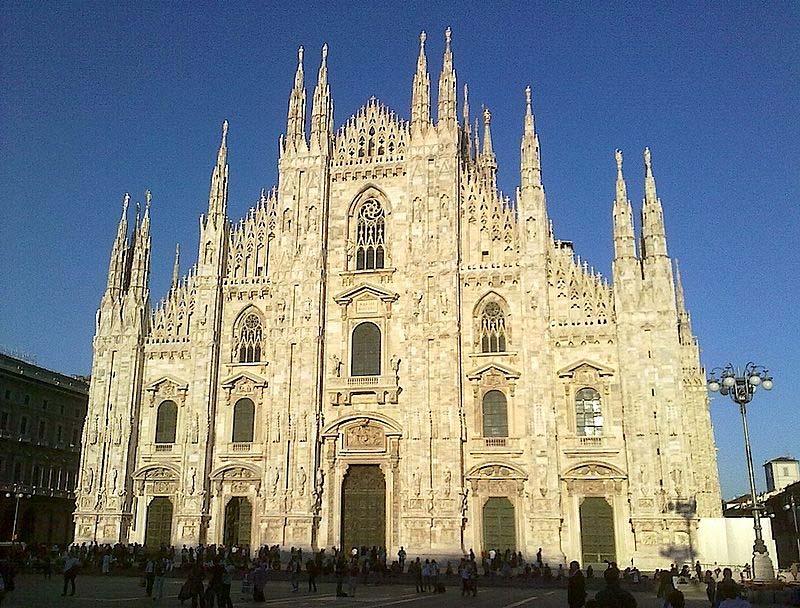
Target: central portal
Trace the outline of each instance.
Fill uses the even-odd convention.
[[[342,531],[342,549],[365,546],[371,548],[372,546],[385,547],[386,515],[386,494],[385,479],[379,465],[350,465],[343,481],[342,492]]]
[[[223,539],[223,543],[226,547],[250,545],[252,514],[252,507],[250,501],[245,497],[232,497],[226,506],[225,513]]]

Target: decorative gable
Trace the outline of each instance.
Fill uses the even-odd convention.
[[[189,388],[188,384],[171,376],[162,376],[162,377],[145,387],[145,390],[150,394],[149,406],[154,407],[157,401],[169,400],[173,400],[181,406],[185,405],[186,397]]]
[[[257,401],[262,399],[264,391],[268,386],[268,381],[260,376],[247,372],[241,372],[225,380],[221,385],[226,394],[226,404],[230,405],[234,396],[239,397],[247,397]]]
[[[563,378],[577,378],[586,377],[587,379],[595,376],[600,377],[612,376],[614,373],[612,369],[587,359],[583,359],[579,361],[561,369],[557,373],[558,377]]]

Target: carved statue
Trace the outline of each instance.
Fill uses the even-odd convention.
[[[302,442],[308,441],[307,440],[308,414],[305,411],[302,415],[302,419],[299,430],[299,440]]]
[[[277,494],[280,477],[280,470],[278,466],[275,466],[272,473],[271,486],[271,493],[274,497]]]
[[[422,311],[422,302],[425,294],[421,291],[416,291],[413,296],[414,300],[414,316],[419,316]]]
[[[196,487],[196,470],[195,466],[190,468],[189,485],[189,494],[194,495]]]
[[[414,492],[417,497],[421,494],[421,476],[419,467],[417,467],[412,475],[412,480]]]
[[[99,416],[95,416],[93,423],[92,428],[90,439],[90,444],[97,444],[98,440],[99,432]]]
[[[116,494],[117,490],[117,485],[118,471],[117,467],[112,470],[112,485],[111,492],[112,494]]]
[[[85,493],[89,493],[93,489],[94,477],[94,473],[93,468],[90,467],[87,472],[84,482],[84,489]]]
[[[400,357],[395,354],[390,358],[390,367],[394,372],[396,377],[399,377],[399,369],[401,361]]]
[[[446,498],[450,498],[451,490],[452,474],[450,470],[446,470],[444,474],[444,479],[443,486],[444,488],[443,493]]]
[[[332,368],[334,373],[336,377],[341,377],[342,361],[336,353],[331,356]]]
[[[306,489],[307,475],[305,471],[304,467],[300,466],[298,473],[298,478],[299,492],[300,496],[305,496]]]
[[[321,467],[316,470],[316,490],[319,495],[321,495],[324,487],[324,483],[325,473]]]
[[[469,490],[466,486],[461,493],[461,504],[460,508],[462,517],[466,517],[467,513],[468,505],[468,496]]]

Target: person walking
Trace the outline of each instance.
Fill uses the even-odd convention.
[[[353,559],[350,564],[348,582],[348,595],[351,597],[355,597],[356,588],[358,579],[359,569],[358,561],[355,559]]]
[[[308,575],[308,592],[317,592],[316,579],[318,572],[318,567],[316,561],[313,559],[309,559],[306,564],[306,568]]]
[[[151,555],[147,560],[145,566],[145,580],[146,594],[149,598],[152,596],[155,577],[155,560]]]
[[[657,592],[657,597],[663,599],[663,608],[666,608],[668,603],[668,596],[670,592],[675,590],[673,579],[673,575],[671,570],[662,570],[659,575],[659,586]]]
[[[217,604],[219,608],[233,608],[231,593],[232,579],[235,568],[227,557],[220,567],[220,578],[217,590]]]
[[[74,554],[68,553],[65,559],[63,570],[63,587],[62,596],[66,596],[68,585],[71,587],[70,597],[75,595],[76,587],[75,583],[78,571],[80,566],[80,562]]]
[[[299,582],[301,571],[301,565],[299,557],[293,557],[290,562],[289,566],[290,576],[290,580],[293,594],[299,592]]]
[[[733,578],[733,574],[731,568],[725,567],[722,572],[723,579],[717,583],[716,587],[715,598],[717,606],[725,599],[731,599],[739,597],[740,591],[740,586]]]
[[[423,584],[423,576],[422,565],[418,556],[409,569],[411,571],[413,568],[414,579],[415,577],[416,591],[417,593],[421,593],[424,589]]]
[[[267,579],[267,571],[263,562],[259,561],[257,565],[251,573],[251,578],[253,593],[253,601],[257,603],[263,603],[265,600],[264,589]]]
[[[154,601],[160,601],[163,597],[163,592],[166,574],[168,567],[168,558],[162,557],[156,560],[154,571],[153,597]]]
[[[404,571],[404,565],[406,560],[407,554],[403,546],[402,545],[400,549],[398,552],[398,559],[401,575]]]
[[[585,585],[585,578],[581,569],[577,561],[571,561],[569,566],[568,585],[568,592],[567,596],[569,608],[580,608],[585,605],[586,594]]]
[[[619,577],[620,573],[617,568],[608,568],[603,575],[606,586],[598,592],[595,596],[598,608],[637,608],[637,603],[633,595],[620,587]]]
[[[713,574],[711,570],[706,570],[705,575],[703,581],[706,586],[706,594],[712,608],[715,604],[716,586],[716,582],[714,578]]]

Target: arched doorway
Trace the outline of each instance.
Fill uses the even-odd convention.
[[[162,545],[171,546],[171,534],[173,511],[173,505],[170,499],[165,497],[157,497],[152,499],[147,508],[145,535],[144,543],[146,547],[154,548],[158,548]]]
[[[509,549],[516,550],[516,532],[515,507],[507,497],[491,497],[484,503],[483,512],[483,548],[488,551],[494,549],[499,552]]]
[[[585,497],[580,506],[580,525],[582,558],[584,564],[597,563],[608,561],[616,561],[613,508],[603,497]]]
[[[378,465],[351,465],[343,481],[342,494],[342,547],[348,549],[352,547],[368,546],[384,547],[386,543],[385,533],[386,529],[386,485],[383,473]]]
[[[252,507],[250,501],[245,497],[232,497],[226,506],[224,525],[223,544],[228,547],[236,545],[241,546],[250,545],[251,536],[252,514]]]

